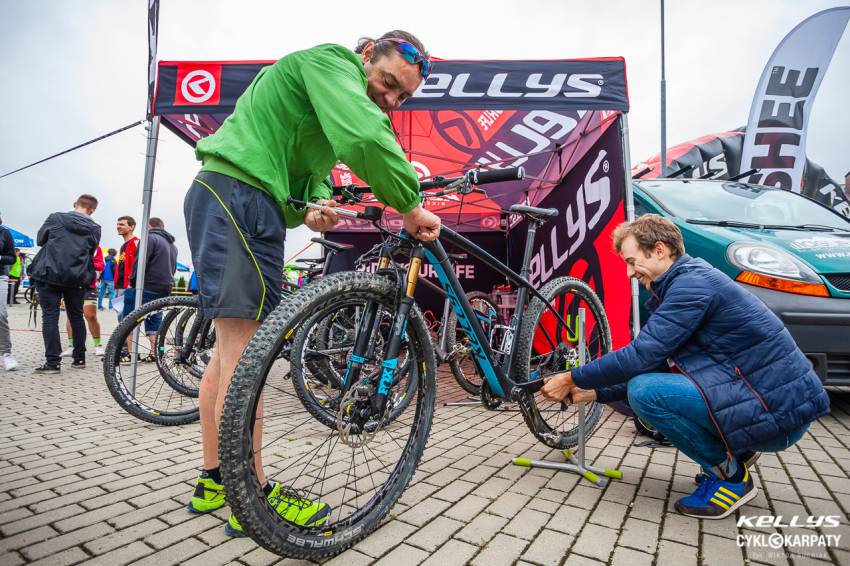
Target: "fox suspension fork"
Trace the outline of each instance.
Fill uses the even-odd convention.
[[[343,393],[347,392],[351,386],[359,381],[362,369],[367,360],[374,357],[375,342],[374,338],[377,334],[378,326],[380,322],[378,314],[379,306],[375,301],[369,299],[366,303],[355,334],[355,341],[343,381]],[[388,268],[390,264],[390,257],[385,245],[381,251],[378,267],[378,271]]]
[[[410,255],[410,261],[404,282],[400,300],[393,320],[389,337],[385,349],[377,390],[377,394],[372,396],[372,415],[379,416],[384,414],[390,390],[396,381],[397,373],[399,371],[398,362],[404,338],[409,315],[414,303],[414,295],[424,255],[424,250],[420,244],[415,244]],[[416,371],[411,366],[408,371]]]

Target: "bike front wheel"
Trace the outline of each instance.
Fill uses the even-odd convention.
[[[304,406],[291,381],[284,378],[290,365],[278,355],[282,345],[309,319],[337,300],[364,307],[346,307],[353,314],[366,311],[369,304],[395,312],[398,290],[391,280],[369,273],[347,272],[328,276],[303,288],[273,311],[257,331],[244,352],[228,390],[220,425],[220,462],[228,503],[245,532],[267,550],[290,557],[314,560],[340,553],[376,529],[401,495],[414,474],[429,434],[436,400],[435,370],[436,362],[430,336],[420,312],[414,307],[407,322],[407,368],[416,387],[404,410],[393,418],[382,419],[377,427],[362,426],[362,433],[350,432],[359,407],[349,397],[338,410],[334,428],[329,427]],[[262,465],[267,477],[280,483],[285,493],[329,508],[320,525],[300,526],[283,518],[271,507],[258,479],[257,465]],[[356,389],[349,390],[370,399],[377,385],[369,372],[364,371]]]

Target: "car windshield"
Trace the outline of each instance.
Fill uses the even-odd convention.
[[[780,189],[730,182],[668,181],[669,180],[641,181],[638,186],[675,216],[698,223],[724,222],[779,226],[825,226],[846,230],[850,229],[850,221],[836,213],[798,194]]]

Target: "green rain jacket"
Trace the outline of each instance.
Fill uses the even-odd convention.
[[[216,133],[198,141],[195,156],[204,163],[202,169],[227,175],[269,193],[280,206],[288,227],[294,227],[303,223],[304,212],[286,204],[288,196],[304,200],[330,198],[332,192],[327,173],[340,160],[371,186],[378,200],[404,214],[419,205],[419,187],[417,175],[395,138],[389,119],[367,95],[367,78],[358,55],[340,45],[325,44],[293,53],[262,69],[238,100],[234,110]]]

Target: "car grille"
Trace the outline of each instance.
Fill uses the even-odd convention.
[[[829,380],[839,380],[843,382],[842,384],[850,384],[850,355],[846,354],[828,354],[827,359],[827,375]]]
[[[850,273],[845,273],[843,274],[825,274],[824,276],[829,282],[833,286],[840,290],[845,291],[850,291]]]

